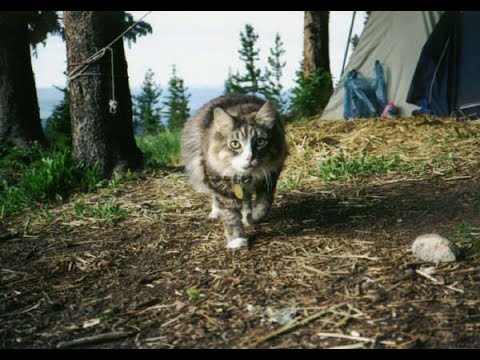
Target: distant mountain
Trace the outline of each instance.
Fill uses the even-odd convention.
[[[59,90],[52,86],[48,88],[37,88],[37,94],[39,103],[40,111],[40,116],[43,122],[50,116],[55,106],[61,101],[63,97],[63,93]]]
[[[37,88],[37,93],[39,101],[40,112],[40,116],[43,120],[43,122],[50,116],[55,106],[62,100],[63,94],[62,92],[54,87]],[[223,87],[219,88],[211,87],[190,87],[187,92],[191,94],[190,103],[190,109],[192,114],[205,103],[214,98],[223,94]],[[137,95],[141,89],[140,88],[132,88],[132,95]],[[162,102],[163,98],[166,94],[166,90],[162,89]]]
[[[45,125],[45,121],[51,114],[55,106],[62,100],[63,94],[60,90],[52,86],[53,87],[42,87],[37,89],[40,111],[40,116],[42,120],[42,124]],[[190,103],[190,113],[192,114],[197,110],[205,103],[214,98],[223,94],[225,88],[221,87],[189,87],[187,92],[191,94]],[[136,95],[140,92],[140,87],[134,87],[132,90],[132,95]],[[167,92],[166,89],[162,89],[162,103]],[[291,95],[288,90],[286,93],[287,98]]]

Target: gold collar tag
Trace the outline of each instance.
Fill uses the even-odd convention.
[[[232,188],[233,188],[234,195],[235,195],[237,199],[242,200],[243,198],[243,192],[242,187],[238,184],[234,184]]]

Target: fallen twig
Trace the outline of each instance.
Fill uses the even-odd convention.
[[[3,317],[25,313],[36,309],[39,307],[42,301],[39,301],[38,303],[34,305],[23,309],[0,315],[0,318]]]
[[[248,347],[256,347],[260,344],[265,342],[273,338],[288,332],[298,327],[306,324],[322,316],[331,311],[344,305],[343,302],[342,304],[336,305],[320,311],[300,321],[294,321],[271,333],[264,336],[250,344]]]
[[[335,333],[319,333],[315,334],[321,337],[329,337],[346,339],[359,341],[366,342],[372,342],[372,343],[376,342],[387,345],[395,345],[395,342],[391,341],[376,341],[375,339],[363,337],[350,336],[350,335]]]
[[[109,341],[114,340],[121,339],[132,335],[135,332],[109,332],[111,333],[106,333],[85,337],[68,341],[64,341],[57,344],[56,348],[67,348],[86,345]]]
[[[19,236],[21,235],[17,232],[6,232],[4,233],[0,233],[0,240],[8,240],[21,237]]]

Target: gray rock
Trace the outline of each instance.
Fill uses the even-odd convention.
[[[412,253],[419,259],[425,261],[432,262],[437,264],[441,262],[451,262],[456,261],[460,252],[458,248],[447,239],[435,233],[424,234],[416,238],[412,246]]]

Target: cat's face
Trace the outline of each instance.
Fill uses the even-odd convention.
[[[269,169],[279,152],[278,143],[274,137],[275,133],[274,126],[277,120],[275,110],[271,104],[267,102],[258,112],[247,114],[230,114],[219,108],[215,108],[214,113],[213,127],[214,133],[210,140],[209,153],[209,161],[216,171],[225,176],[262,174],[264,170]]]

